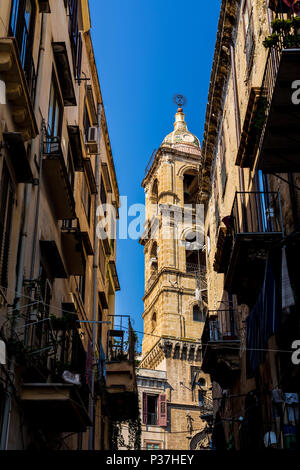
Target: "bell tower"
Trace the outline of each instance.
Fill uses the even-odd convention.
[[[199,172],[201,164],[201,149],[199,139],[188,131],[183,110],[179,107],[175,116],[174,130],[166,136],[155,155],[142,184],[145,190],[146,204],[146,215],[145,230],[139,242],[144,246],[145,270],[144,319],[144,331],[141,368],[166,372],[168,386],[166,391],[167,407],[167,424],[164,430],[166,434],[167,449],[190,449],[189,444],[197,433],[204,432],[206,425],[200,418],[199,397],[199,387],[192,387],[192,383],[202,383],[202,395],[208,397],[210,388],[209,377],[201,371],[202,346],[200,341],[205,321],[207,300],[206,295],[206,279],[205,254],[201,208],[197,203],[199,188]]]

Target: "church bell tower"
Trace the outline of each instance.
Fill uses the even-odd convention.
[[[142,184],[145,190],[146,204],[146,215],[145,230],[140,240],[144,247],[145,269],[144,319],[144,331],[141,368],[166,372],[167,382],[166,398],[167,406],[167,419],[164,431],[166,435],[166,449],[191,449],[196,441],[204,438],[206,425],[200,417],[201,412],[200,405],[201,397],[209,395],[210,384],[209,377],[201,371],[202,348],[201,339],[205,320],[207,304],[205,254],[201,222],[201,207],[197,205],[199,190],[199,171],[201,167],[201,147],[198,138],[188,131],[183,110],[179,107],[175,116],[174,130],[166,136],[155,155]]]

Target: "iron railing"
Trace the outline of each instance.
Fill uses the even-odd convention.
[[[202,266],[197,263],[186,262],[186,272],[189,273],[194,273],[195,275],[198,274],[204,276],[206,275],[206,267]]]
[[[279,39],[276,45],[269,49],[264,73],[261,88],[258,105],[259,121],[257,124],[260,133],[259,148],[261,148],[263,142],[265,129],[274,91],[281,58],[282,52],[285,49],[300,49],[300,40],[299,36],[295,36],[295,40],[292,45],[289,33],[284,34],[283,32],[279,35]]]
[[[145,175],[147,174],[154,160],[155,156],[157,152],[157,151],[158,150],[154,149],[151,156],[145,169]]]
[[[236,311],[233,309],[229,309],[227,310],[223,310],[209,311],[208,314],[202,337],[202,343],[206,344],[209,342],[220,342],[236,340],[238,339],[238,333],[236,319]]]
[[[107,351],[106,356],[108,362],[134,361],[135,355],[135,339],[134,332],[132,328],[129,316],[116,315],[112,316],[109,317],[114,318],[114,322],[119,317],[119,324],[113,329],[108,330],[107,335]],[[125,326],[124,323],[124,318],[125,320]]]
[[[245,233],[283,233],[283,225],[281,201],[279,192],[236,192],[233,204],[230,221],[229,223],[234,235]]]

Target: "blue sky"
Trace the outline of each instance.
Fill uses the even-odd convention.
[[[128,196],[128,205],[136,203],[144,203],[144,191],[141,185],[147,163],[154,149],[159,147],[165,135],[172,131],[176,107],[173,102],[174,93],[186,95],[187,103],[184,109],[189,130],[202,140],[209,83],[221,0],[105,0],[90,0],[92,24],[92,34],[108,126],[116,169],[120,194]],[[144,285],[144,266],[143,249],[136,240],[117,240],[117,267],[122,290],[116,295],[116,314],[132,316],[135,330],[142,331],[144,326],[142,321]]]

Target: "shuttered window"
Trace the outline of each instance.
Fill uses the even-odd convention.
[[[143,391],[143,424],[150,425],[167,426],[167,402],[165,394],[158,395],[148,394]]]
[[[4,161],[3,171],[2,174],[0,194],[0,285],[7,288],[8,282],[8,268],[10,249],[10,239],[12,218],[13,202],[13,190],[11,181],[7,167]]]

